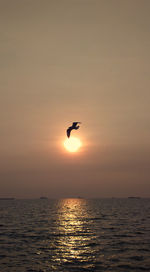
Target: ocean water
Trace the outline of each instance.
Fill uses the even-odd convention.
[[[88,199],[74,199],[44,200],[26,200],[0,201],[0,272],[18,272],[31,272],[62,271],[66,272],[95,271],[103,271],[107,272],[112,271],[116,272],[135,271],[150,271],[150,199]]]

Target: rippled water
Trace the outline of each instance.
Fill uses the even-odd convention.
[[[88,271],[117,271],[121,272],[128,271],[150,271],[150,199],[99,199],[95,200],[79,199],[64,199],[60,200],[28,200],[0,201],[0,271],[22,271],[20,272],[29,271],[58,271],[73,272]]]

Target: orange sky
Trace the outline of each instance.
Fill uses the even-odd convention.
[[[0,120],[0,197],[10,196],[19,197],[37,197],[44,195],[51,197],[69,197],[81,195],[87,197],[104,197],[137,195],[149,197],[150,187],[150,140],[150,109],[149,105],[150,97],[150,50],[150,19],[149,15],[150,5],[150,0],[116,0],[112,1],[98,0],[31,0],[1,0],[0,5],[0,53],[1,57],[0,68],[0,107],[1,111]],[[74,121],[82,121],[81,130],[73,131],[74,136],[79,137],[83,143],[81,152],[74,154],[67,153],[63,147],[63,142],[66,136],[65,130]]]

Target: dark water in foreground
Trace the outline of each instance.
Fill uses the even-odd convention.
[[[67,272],[94,271],[112,271],[116,272],[133,271],[150,271],[150,199],[101,199],[97,200],[75,199],[64,199],[60,200],[28,200],[0,201],[0,271],[13,271],[17,272],[32,271],[63,271]]]

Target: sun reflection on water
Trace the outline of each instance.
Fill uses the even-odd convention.
[[[87,204],[85,199],[61,199],[58,204],[58,208],[57,231],[55,244],[57,244],[57,250],[55,253],[55,260],[57,264],[64,265],[68,265],[74,262],[81,263],[86,265],[89,262],[94,258],[94,252],[92,252],[90,247],[91,241],[94,238],[89,228],[88,221],[89,216],[87,210]]]
[[[85,201],[84,199],[66,199],[61,201],[61,204],[59,212],[59,223],[60,221],[59,230],[61,232],[65,235],[61,237],[60,242],[62,246],[65,246],[65,252],[66,257],[78,258],[81,252],[81,248],[79,251],[79,246],[83,246],[83,241],[84,243],[85,238],[84,236],[80,236],[84,233],[83,226],[83,221],[81,221],[84,217],[86,214],[85,205],[84,207]]]

